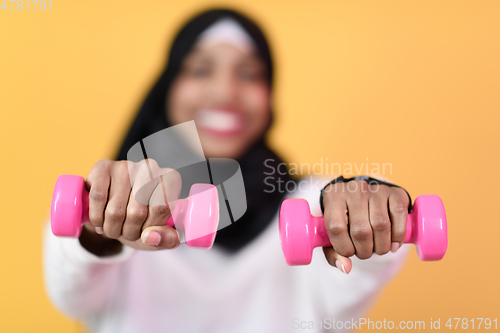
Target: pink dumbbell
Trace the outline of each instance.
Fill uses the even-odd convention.
[[[303,199],[287,199],[282,203],[279,218],[279,229],[282,248],[287,265],[309,265],[312,259],[312,250],[316,247],[327,247],[331,245],[325,229],[323,217],[311,216],[308,202]],[[442,259],[446,252],[448,243],[447,232],[447,221],[444,206],[440,197],[436,195],[420,195],[415,201],[412,212],[408,216],[404,243],[410,243],[415,244],[418,256],[421,260],[430,261]]]
[[[210,184],[193,184],[188,198],[177,200],[173,214],[166,223],[171,226],[184,231],[187,245],[193,247],[210,248],[213,244],[219,221],[219,206],[217,188]],[[73,175],[61,175],[57,180],[53,195],[51,209],[51,226],[53,234],[57,236],[79,237],[81,233],[83,224],[89,222],[88,214],[89,210],[89,194],[85,186],[85,182],[82,177]]]

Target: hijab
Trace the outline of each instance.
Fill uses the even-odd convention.
[[[172,83],[178,73],[184,58],[188,55],[199,36],[215,23],[222,19],[229,18],[235,20],[251,38],[254,47],[267,69],[266,78],[272,90],[273,68],[270,50],[262,31],[249,19],[236,11],[224,9],[215,9],[200,13],[188,21],[186,25],[179,31],[171,47],[165,67],[162,73],[147,95],[120,148],[116,160],[126,160],[129,149],[145,137],[171,126],[166,116],[166,97]],[[272,177],[266,178],[265,172],[269,173],[270,169],[277,170],[278,165],[283,162],[278,155],[269,148],[266,143],[266,136],[272,121],[263,136],[241,156],[237,160],[240,166],[246,193],[247,203],[247,210],[239,220],[217,232],[214,247],[219,247],[230,253],[235,253],[243,248],[259,235],[270,223],[278,212],[280,203],[284,198],[285,192],[282,185],[293,180],[287,171],[284,175],[275,173]],[[281,183],[281,190],[277,189]]]

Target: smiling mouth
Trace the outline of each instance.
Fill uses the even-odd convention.
[[[244,129],[244,120],[242,115],[238,112],[226,110],[214,109],[204,109],[197,112],[195,116],[195,122],[198,128],[202,130],[218,136],[230,136],[238,134]]]

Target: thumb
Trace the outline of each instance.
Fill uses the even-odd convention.
[[[177,247],[180,243],[179,236],[178,232],[173,228],[167,225],[161,226],[152,226],[144,229],[141,235],[141,240],[147,250],[151,250],[170,249]]]
[[[347,274],[351,271],[352,267],[352,262],[350,258],[342,256],[336,252],[333,248],[334,247],[324,247],[323,250],[326,258],[330,265],[331,265],[337,268],[344,273]]]

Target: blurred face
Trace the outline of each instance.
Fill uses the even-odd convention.
[[[230,44],[218,44],[207,46],[197,43],[190,54],[186,56],[178,75],[174,81],[168,94],[166,104],[169,111],[167,117],[173,125],[188,121],[195,120],[205,155],[209,157],[217,157],[236,158],[240,156],[255,142],[263,135],[270,121],[270,88],[266,80],[266,67],[251,48],[245,51]]]

